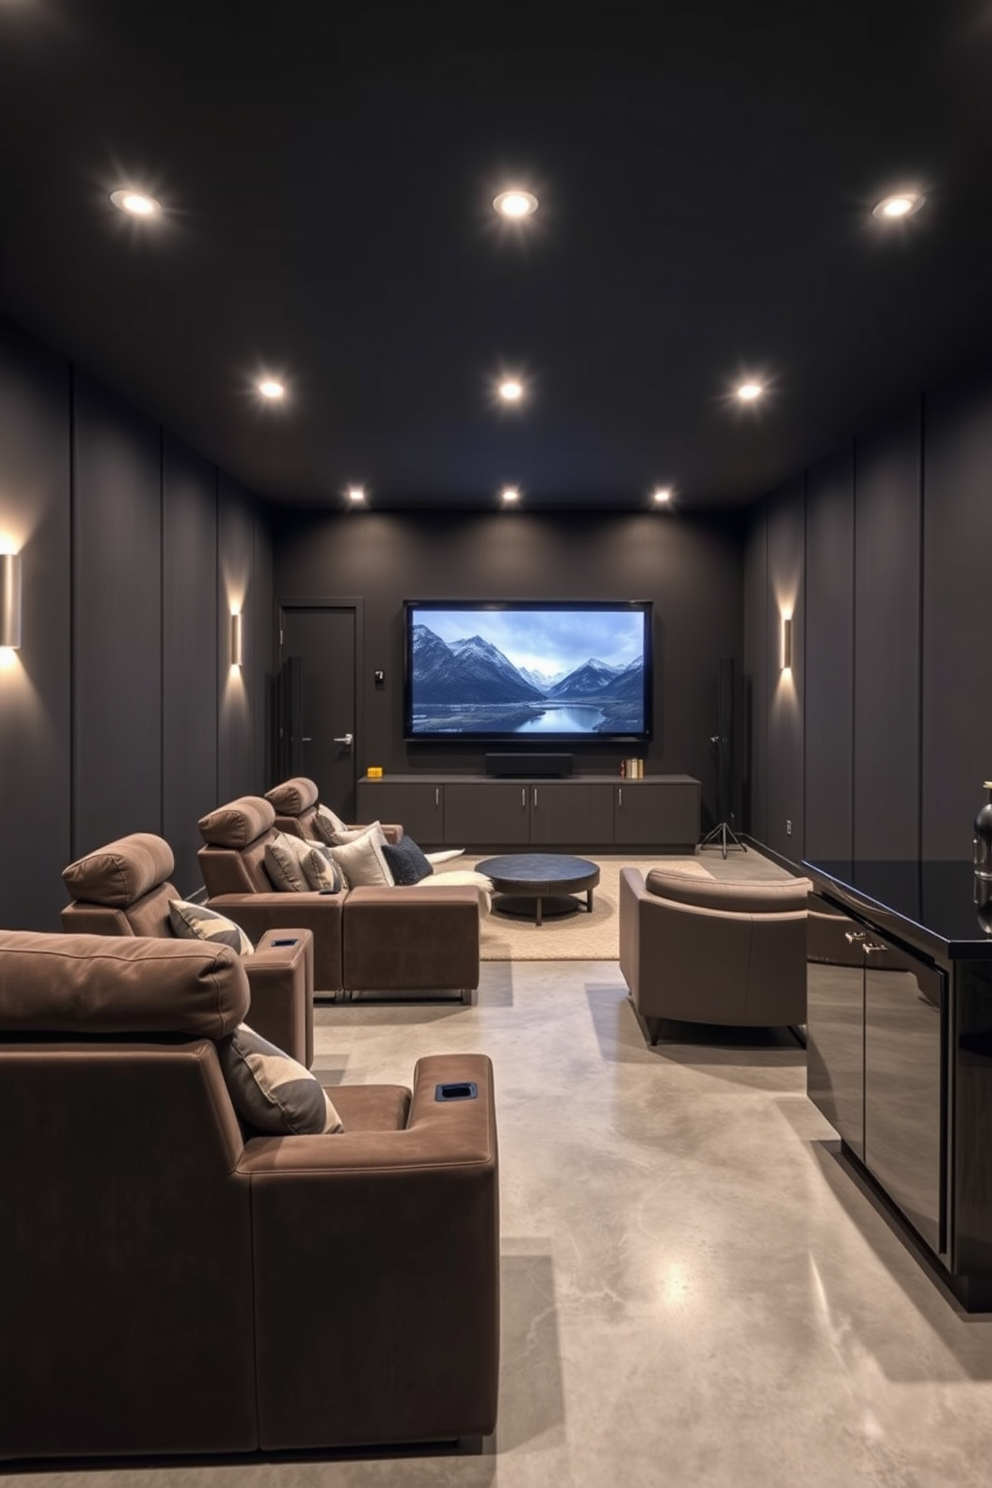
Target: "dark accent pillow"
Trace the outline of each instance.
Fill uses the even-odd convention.
[[[397,844],[386,843],[381,850],[392,872],[395,885],[412,886],[433,873],[433,867],[417,843],[408,836],[404,836]]]
[[[337,1111],[317,1079],[303,1066],[242,1023],[230,1035],[217,1041],[218,1056],[231,1099],[237,1113],[246,1124],[259,1131],[279,1135],[336,1133],[344,1130]]]

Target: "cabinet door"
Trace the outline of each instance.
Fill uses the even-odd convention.
[[[654,782],[643,779],[614,786],[614,843],[620,846],[642,846],[693,851],[699,839],[699,788],[696,782]]]
[[[527,787],[530,799],[530,843],[539,846],[553,848],[567,846],[608,846],[612,843],[613,825],[612,787],[573,782],[534,782]]]
[[[945,1249],[944,1163],[945,1131],[942,1074],[944,1059],[946,977],[939,969],[889,944],[871,930],[865,943],[865,1164],[921,1236],[938,1254]]]
[[[449,782],[444,786],[445,808],[445,840],[448,845],[484,850],[502,846],[528,847],[529,842],[530,786],[514,782],[482,781]]]
[[[864,1157],[864,959],[861,947],[867,932],[858,922],[831,909],[811,896],[810,909],[819,915],[818,936],[810,930],[811,959],[807,962],[807,1090],[810,1098],[859,1159]]]
[[[363,781],[358,783],[358,804],[361,822],[376,821],[401,823],[405,832],[421,846],[436,846],[444,843],[444,788],[439,784],[411,781]]]

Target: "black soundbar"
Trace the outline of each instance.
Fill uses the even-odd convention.
[[[499,777],[556,777],[572,775],[573,759],[572,754],[556,753],[520,753],[487,753],[485,759],[487,775]]]

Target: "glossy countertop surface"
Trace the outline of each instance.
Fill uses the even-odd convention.
[[[853,861],[834,860],[806,861],[803,865],[819,891],[824,892],[868,918],[885,930],[951,959],[992,959],[992,935],[984,926],[992,926],[992,882],[976,880],[971,859],[934,861]]]

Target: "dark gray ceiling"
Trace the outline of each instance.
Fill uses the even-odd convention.
[[[682,508],[739,504],[773,487],[902,401],[988,351],[992,337],[992,4],[985,0],[693,0],[684,3],[484,4],[479,0],[343,5],[327,0],[0,0],[0,305],[271,500],[339,505],[346,484],[363,481],[376,505],[492,507],[499,486],[518,482],[528,506],[640,508],[656,483],[673,483]],[[158,226],[134,224],[109,206],[108,191],[125,181],[156,191],[168,211]],[[498,222],[490,199],[507,182],[531,185],[542,205],[525,231]],[[911,182],[927,190],[927,205],[912,221],[883,228],[870,214],[879,196]],[[493,406],[492,382],[502,369],[523,371],[532,395],[513,412]],[[250,382],[263,369],[284,375],[291,394],[281,408],[260,408]],[[727,393],[744,371],[766,377],[771,391],[760,407],[737,406]]]

